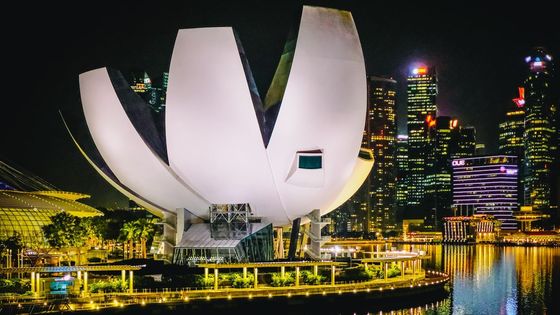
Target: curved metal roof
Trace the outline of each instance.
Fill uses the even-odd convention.
[[[0,190],[0,209],[23,209],[46,210],[55,210],[68,212],[70,214],[80,217],[89,217],[103,215],[100,211],[92,207],[76,201],[76,195],[74,194],[68,193],[69,198],[60,198],[65,194],[62,192],[54,192],[50,193],[44,192],[26,192],[10,190]]]

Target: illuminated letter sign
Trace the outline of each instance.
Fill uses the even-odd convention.
[[[452,162],[452,166],[463,166],[465,165],[465,161],[463,160],[453,160]]]

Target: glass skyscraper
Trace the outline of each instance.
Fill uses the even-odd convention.
[[[425,226],[438,231],[441,227],[441,221],[444,216],[450,215],[451,205],[451,169],[450,160],[451,154],[450,147],[452,130],[458,127],[457,120],[447,116],[441,116],[436,118],[428,117],[427,122],[429,127],[428,132],[428,140],[429,148],[426,160],[425,195],[424,203],[425,207],[428,211]]]
[[[407,205],[408,186],[407,182],[408,174],[408,135],[398,135],[396,145],[396,157],[395,159],[397,171],[396,180],[396,192],[397,218],[401,220]]]
[[[524,139],[525,110],[524,87],[519,87],[519,97],[512,100],[516,104],[514,105],[507,111],[505,120],[499,124],[499,145],[498,154],[517,156],[519,163],[519,175],[518,198],[520,204],[524,204],[524,189],[524,170],[525,166],[524,159]]]
[[[412,211],[414,216],[423,214],[422,204],[425,192],[424,187],[425,169],[427,153],[429,151],[428,128],[428,117],[435,118],[437,109],[436,103],[437,87],[437,79],[435,67],[419,67],[413,69],[407,78],[407,112],[408,144],[409,148],[408,153],[409,162],[408,169],[409,174],[408,179],[408,192],[407,211]]]
[[[542,48],[536,48],[525,60],[529,68],[528,75],[524,82],[525,98],[525,128],[523,137],[525,166],[524,175],[524,203],[536,210],[549,211],[552,204],[553,171],[558,152],[557,148],[558,136],[557,132],[558,116],[558,100],[553,98],[552,72],[553,68],[552,57]]]
[[[396,229],[396,222],[395,218],[396,210],[396,130],[396,80],[379,77],[370,77],[368,89],[368,112],[366,126],[366,132],[369,142],[366,146],[372,149],[374,158],[374,165],[369,177],[370,210],[368,214],[368,232],[383,232]]]

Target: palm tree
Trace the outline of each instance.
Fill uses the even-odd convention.
[[[152,219],[141,218],[134,222],[136,226],[137,230],[137,235],[140,239],[141,243],[141,258],[147,258],[147,242],[149,238],[153,235],[154,231],[154,220]]]
[[[124,241],[123,242],[123,250],[125,255],[125,259],[132,258],[133,258],[133,243],[136,238],[137,238],[138,232],[137,234],[138,229],[137,226],[134,221],[130,221],[132,222],[126,222],[121,229],[121,235]],[[127,252],[127,247],[128,249],[128,255]]]

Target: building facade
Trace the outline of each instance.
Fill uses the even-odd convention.
[[[155,80],[152,80],[146,71],[131,71],[126,78],[129,83],[131,89],[144,100],[149,107],[156,113],[163,113],[165,110],[166,97],[167,91],[168,73],[165,72]]]
[[[373,163],[372,151],[360,149],[367,106],[367,81],[361,44],[350,12],[304,5],[296,44],[288,43],[293,53],[279,63],[266,98],[260,98],[240,42],[231,27],[216,27],[178,30],[171,60],[163,129],[155,123],[142,100],[117,70],[103,67],[80,74],[79,80],[82,108],[96,151],[89,155],[75,142],[79,150],[97,172],[120,192],[155,215],[164,219],[175,232],[175,246],[189,242],[188,248],[194,247],[187,238],[189,228],[208,229],[201,220],[209,221],[209,208],[217,203],[226,205],[245,204],[249,207],[251,215],[278,227],[290,225],[299,227],[300,219],[311,217],[310,256],[315,258],[320,254],[316,245],[322,243],[320,217],[339,207],[356,192],[370,173]],[[269,235],[273,229],[264,229]]]
[[[426,226],[436,230],[440,230],[442,226],[442,218],[451,214],[451,205],[452,201],[451,190],[452,186],[451,181],[451,167],[450,163],[451,153],[451,134],[453,129],[458,128],[458,121],[447,116],[442,116],[434,118],[429,116],[427,120],[428,128],[428,142],[429,148],[426,160],[426,173],[424,186],[425,190],[424,207],[427,211]]]
[[[531,206],[536,210],[550,211],[551,206],[553,206],[553,193],[554,179],[553,174],[558,152],[557,148],[558,136],[558,100],[553,99],[553,91],[552,72],[553,68],[552,57],[542,48],[536,48],[525,60],[528,66],[528,75],[524,82],[525,100],[525,126],[523,138],[524,146],[524,160],[525,164],[524,175],[524,203]]]
[[[475,156],[476,148],[476,129],[472,126],[458,126],[452,130],[451,135],[450,151],[452,158],[462,158],[471,157]]]
[[[514,230],[518,227],[512,215],[519,207],[517,198],[518,186],[518,160],[517,156],[498,155],[467,158],[457,159],[452,159],[453,177],[453,206],[454,216],[469,216],[477,214],[487,214],[492,215],[501,222],[501,228],[504,230]]]
[[[515,105],[510,110],[506,112],[505,120],[499,124],[499,141],[498,154],[517,156],[519,160],[519,174],[518,178],[519,182],[518,189],[518,201],[520,205],[524,205],[524,178],[523,174],[525,174],[524,151],[524,129],[525,111],[524,107],[525,103],[524,94],[524,87],[519,87],[519,97],[512,99]]]
[[[495,219],[492,215],[478,214],[479,215],[465,216],[456,216],[443,218],[444,224],[443,241],[451,243],[486,242],[494,242],[498,239],[501,226],[501,222]]]
[[[368,89],[368,113],[366,127],[366,133],[368,137],[366,147],[371,148],[374,156],[374,164],[369,177],[369,194],[368,233],[383,232],[396,229],[396,156],[396,94],[397,82],[392,79],[377,77],[370,77]]]
[[[403,215],[407,207],[408,185],[408,139],[408,135],[397,135],[396,151],[396,155],[395,160],[397,170],[396,183],[396,203],[397,221],[399,222],[403,220]]]
[[[409,162],[408,169],[409,174],[408,179],[408,207],[407,211],[412,211],[415,216],[421,216],[423,213],[422,204],[425,192],[424,187],[425,169],[427,153],[429,151],[428,134],[426,122],[428,117],[436,117],[437,105],[436,106],[437,86],[437,79],[435,67],[419,67],[413,69],[407,78],[407,112],[408,144],[409,148],[408,153]]]

